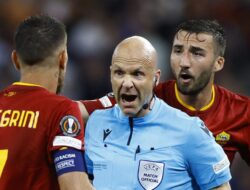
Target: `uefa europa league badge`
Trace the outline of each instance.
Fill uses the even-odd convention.
[[[164,163],[151,161],[141,160],[139,162],[139,167],[138,178],[141,185],[145,190],[152,190],[159,186],[162,180],[164,172]]]

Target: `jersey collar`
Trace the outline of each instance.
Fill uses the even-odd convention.
[[[192,111],[197,111],[196,108],[195,108],[192,106],[187,104],[180,98],[177,87],[177,86],[176,82],[174,85],[175,93],[176,98],[179,103],[186,108]],[[214,84],[212,87],[212,98],[210,102],[199,110],[200,111],[204,111],[210,108],[213,104],[215,100],[215,93]]]
[[[26,86],[32,86],[43,87],[40,85],[30,83],[20,82],[14,82],[13,85],[17,85]]]

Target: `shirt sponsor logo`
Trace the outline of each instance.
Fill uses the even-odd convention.
[[[62,146],[71,147],[81,150],[82,146],[82,141],[78,139],[72,137],[66,136],[56,136],[53,141],[53,146]]]
[[[60,122],[61,129],[64,135],[67,136],[71,136],[73,137],[78,135],[80,131],[80,125],[78,121],[74,116],[69,115],[64,117],[63,117]]]
[[[218,143],[222,145],[228,144],[227,143],[230,139],[230,134],[229,134],[224,131],[216,135],[216,138],[215,138],[217,142]]]
[[[229,167],[230,163],[227,157],[225,156],[221,161],[213,165],[213,169],[216,174],[220,173],[220,172]]]
[[[139,166],[138,178],[141,185],[145,190],[150,190],[154,189],[159,186],[162,180],[164,172],[164,163],[151,161],[141,160],[140,159]]]

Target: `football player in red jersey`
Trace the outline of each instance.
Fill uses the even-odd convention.
[[[72,190],[93,189],[87,177],[83,158],[83,125],[80,112],[76,103],[62,96],[56,95],[62,86],[66,69],[67,59],[67,37],[64,25],[60,22],[48,16],[39,15],[30,17],[23,21],[19,26],[15,34],[14,41],[15,49],[12,53],[12,59],[17,69],[20,70],[21,76],[20,82],[17,82],[4,89],[0,94],[0,190]]]
[[[156,95],[161,98],[170,105],[183,111],[192,116],[199,116],[213,133],[216,140],[223,148],[232,163],[236,152],[239,152],[241,156],[250,167],[250,99],[248,97],[234,93],[218,85],[214,84],[214,79],[215,73],[223,69],[225,60],[224,55],[226,44],[225,34],[223,28],[216,21],[208,20],[189,20],[179,25],[176,31],[173,42],[171,56],[171,68],[176,80],[163,82],[156,86],[155,91]],[[115,104],[114,97],[110,94],[99,99],[90,101],[82,101],[78,102],[84,119],[96,109],[108,108]]]

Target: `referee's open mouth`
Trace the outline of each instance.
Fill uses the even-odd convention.
[[[132,102],[136,100],[137,96],[138,95],[125,94],[121,94],[121,98],[122,102],[125,102],[123,103],[128,102]]]

